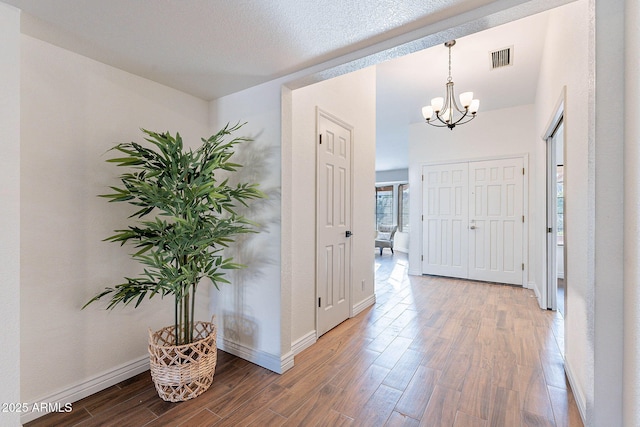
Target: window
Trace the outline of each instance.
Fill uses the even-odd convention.
[[[394,225],[393,216],[393,186],[381,186],[376,188],[376,230],[380,224],[388,225]]]
[[[409,184],[400,184],[398,187],[398,230],[401,232],[409,232]]]
[[[398,232],[409,232],[409,183],[403,183],[401,184],[379,185],[375,187],[376,191],[376,229],[381,225],[397,225]]]

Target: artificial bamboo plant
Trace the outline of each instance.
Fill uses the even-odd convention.
[[[194,150],[184,147],[180,134],[157,133],[142,129],[145,139],[155,147],[147,148],[134,142],[117,144],[113,149],[125,155],[106,160],[129,170],[119,176],[122,185],[110,187],[114,192],[100,196],[112,202],[127,202],[139,209],[129,217],[138,217],[134,224],[105,239],[112,242],[133,243],[136,249],[132,257],[144,265],[144,272],[137,278],[126,277],[124,283],[105,289],[90,300],[83,308],[107,295],[111,298],[107,307],[111,309],[120,304],[126,305],[134,301],[136,307],[147,297],[173,295],[175,300],[175,312],[174,316],[176,345],[190,344],[194,338],[194,307],[197,288],[203,278],[209,278],[216,287],[221,283],[229,283],[224,276],[226,270],[244,267],[223,256],[223,250],[238,234],[256,232],[254,224],[235,210],[240,205],[246,206],[249,200],[264,197],[257,184],[243,183],[232,185],[220,176],[235,172],[243,166],[230,161],[237,145],[251,140],[244,137],[228,138],[243,125],[238,124],[233,126],[228,125],[208,139],[203,138],[201,146]]]

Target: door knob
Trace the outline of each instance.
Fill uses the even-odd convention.
[[[476,229],[476,226],[475,225],[471,225],[469,228],[473,230],[474,229]]]
[[[354,234],[349,230],[348,229],[345,233],[345,237],[347,237],[347,238],[352,236]]]

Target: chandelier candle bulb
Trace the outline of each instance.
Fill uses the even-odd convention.
[[[479,108],[479,103],[481,102],[477,99],[473,99],[469,107],[469,111],[474,115],[476,114]]]
[[[444,98],[442,97],[436,97],[431,100],[431,105],[436,113],[438,113],[441,111],[444,104]]]
[[[429,119],[433,116],[433,112],[434,110],[432,106],[425,106],[422,108],[422,112],[423,116],[426,120],[431,120]]]
[[[469,107],[473,99],[473,92],[463,92],[465,93],[461,93],[459,97],[461,105],[465,108]]]

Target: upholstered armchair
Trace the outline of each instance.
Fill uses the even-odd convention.
[[[382,225],[382,224],[378,226],[377,235],[375,242],[375,247],[380,249],[380,254],[381,256],[384,248],[390,248],[393,255],[394,251],[393,249],[394,243],[394,236],[397,230],[397,226],[391,225]]]

